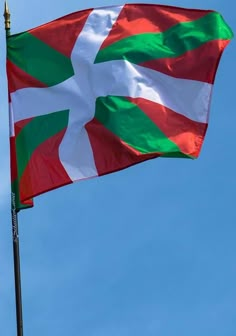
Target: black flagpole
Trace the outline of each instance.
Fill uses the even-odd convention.
[[[22,305],[21,286],[20,263],[19,243],[18,222],[18,218],[17,214],[16,205],[15,193],[12,191],[11,198],[11,204],[12,226],[13,248],[14,266],[15,288],[16,313],[17,327],[17,336],[23,336],[23,328]],[[4,11],[6,38],[10,35],[10,12],[6,0],[5,2]]]
[[[11,212],[12,218],[12,225],[13,247],[14,266],[15,286],[15,292],[16,308],[17,330],[17,336],[23,336],[23,327],[22,306],[21,285],[20,264],[19,242],[18,223],[18,218],[16,208],[15,195],[16,194],[12,192],[12,208]]]

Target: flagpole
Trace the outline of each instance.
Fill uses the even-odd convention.
[[[12,207],[11,211],[12,219],[12,226],[13,248],[14,265],[15,287],[15,292],[16,308],[17,330],[17,336],[23,336],[23,326],[22,305],[21,285],[20,264],[19,242],[18,223],[18,218],[16,208],[15,193],[12,192]]]
[[[13,249],[14,267],[15,289],[16,316],[17,326],[17,336],[23,336],[23,327],[22,304],[21,286],[20,263],[19,241],[18,224],[18,218],[17,214],[16,205],[15,193],[13,191],[11,194],[11,205],[12,227]],[[10,12],[6,1],[5,0],[4,11],[5,24],[6,38],[10,35]]]

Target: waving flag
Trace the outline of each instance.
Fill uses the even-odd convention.
[[[11,160],[12,182],[17,210],[32,205],[31,198],[45,192],[78,180],[106,174],[155,157],[175,157],[196,158],[199,154],[207,128],[210,101],[216,70],[221,55],[233,34],[220,15],[214,11],[192,10],[166,6],[142,4],[131,4],[80,11],[20,34],[9,36],[7,42],[7,69],[9,86],[11,137]]]

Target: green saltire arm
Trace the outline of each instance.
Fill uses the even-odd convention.
[[[105,126],[109,130],[121,139],[125,143],[126,143],[131,147],[143,154],[158,153],[173,157],[189,157],[188,155],[182,154],[180,148],[164,134],[142,110],[137,106],[124,97],[112,96],[100,97],[96,100],[96,107],[95,118]]]
[[[7,40],[7,55],[8,59],[18,67],[47,86],[52,86],[64,81],[74,75],[72,64],[70,59],[31,34],[26,32],[16,35],[9,36]]]
[[[36,148],[45,141],[67,127],[68,123],[69,114],[69,110],[63,110],[46,115],[40,116],[34,118],[25,126],[22,129],[19,133],[16,138],[16,148],[17,164],[19,180],[21,178],[27,165],[28,164],[33,153]]]
[[[188,51],[196,49],[203,44],[213,40],[223,39],[227,40],[232,38],[233,34],[231,30],[227,25],[220,14],[215,12],[212,12],[197,20],[189,22],[180,23],[161,33],[146,33],[129,36],[110,45],[99,51],[95,60],[95,63],[103,62],[107,61],[124,59],[136,64],[156,59],[165,58],[173,58],[181,55]]]

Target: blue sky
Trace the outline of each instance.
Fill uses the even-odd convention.
[[[67,186],[35,198],[35,205],[33,209],[22,211],[19,216],[24,327],[25,335],[116,336],[236,336],[236,243],[236,216],[235,212],[236,190],[235,128],[236,120],[234,101],[235,93],[234,79],[236,74],[235,62],[236,47],[235,38],[225,50],[218,70],[212,100],[209,128],[199,160],[158,159],[147,162],[117,173]],[[0,175],[0,335],[16,336],[12,246],[11,233],[7,97],[5,66],[5,36],[2,17],[0,33],[0,76],[1,80],[0,101],[0,156],[1,160]],[[9,0],[12,23],[12,33],[20,32],[74,11],[90,7],[110,5],[107,1],[69,1]],[[236,31],[236,2],[232,0],[178,0],[170,0],[161,4],[216,10],[221,13],[234,32]]]

